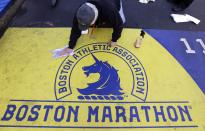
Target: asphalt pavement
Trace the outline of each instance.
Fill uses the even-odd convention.
[[[125,25],[126,28],[132,28],[155,29],[161,29],[176,30],[199,31],[205,31],[205,8],[202,7],[205,5],[205,0],[195,0],[191,5],[191,6],[184,11],[179,13],[183,13],[191,15],[201,20],[200,24],[196,25],[190,22],[188,23],[184,23],[176,24],[170,16],[174,12],[170,9],[174,6],[165,0],[157,0],[148,4],[143,4],[138,2],[138,0],[123,0],[124,11],[127,21]],[[60,0],[55,8],[51,8],[51,0],[26,0],[22,6],[22,8],[18,11],[16,16],[15,16],[10,24],[11,27],[72,27],[72,22],[73,16],[75,12],[79,5],[86,0]]]

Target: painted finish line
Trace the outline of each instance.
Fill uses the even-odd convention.
[[[90,104],[89,102],[85,103],[65,102],[58,101],[56,102],[34,101],[30,100],[30,101],[11,100],[8,104],[4,104],[5,106],[1,108],[0,113],[0,127],[8,127],[31,128],[197,128],[198,126],[194,121],[192,117],[192,108],[191,104],[185,101],[179,102],[164,102],[132,103],[134,102],[123,104],[125,103],[111,103],[107,102],[101,103],[94,103]],[[31,124],[35,121],[35,125]],[[18,123],[18,125],[15,124]]]
[[[13,125],[15,126],[7,125],[0,125],[0,127],[15,128],[99,128],[97,129],[102,128],[119,128],[117,129],[122,128],[198,128],[198,127],[197,125],[193,125],[189,126],[190,125],[186,126],[140,126],[130,127],[132,126],[128,127],[88,127],[86,126],[82,127],[66,126],[23,126]]]

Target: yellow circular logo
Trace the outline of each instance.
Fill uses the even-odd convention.
[[[146,73],[142,65],[135,55],[128,50],[120,46],[110,47],[105,43],[94,43],[82,47],[76,50],[73,56],[68,56],[62,63],[59,68],[56,76],[54,88],[56,99],[59,100],[86,101],[141,101],[145,102],[147,97],[148,91],[148,83]]]

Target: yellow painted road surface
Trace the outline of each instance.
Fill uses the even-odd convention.
[[[151,131],[155,130],[164,131],[205,131],[205,97],[203,93],[191,77],[172,55],[155,40],[150,36],[146,35],[141,48],[136,49],[133,44],[141,30],[133,29],[125,29],[122,34],[117,46],[109,48],[106,43],[110,40],[112,31],[111,29],[96,29],[91,39],[88,35],[81,36],[75,48],[75,55],[57,59],[53,59],[51,51],[63,47],[67,44],[70,32],[70,29],[64,28],[9,28],[0,42],[0,130],[85,130],[140,130]],[[97,72],[96,63],[98,62],[105,66],[109,67],[109,71]],[[88,90],[84,93],[79,91],[90,87],[95,88],[100,92],[87,93],[92,90]],[[108,93],[112,88],[119,87],[122,94]],[[100,80],[104,80],[106,76],[106,83],[100,84]],[[104,88],[110,88],[106,92]]]

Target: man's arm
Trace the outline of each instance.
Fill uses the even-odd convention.
[[[68,46],[70,49],[73,49],[75,46],[78,39],[81,35],[81,31],[78,27],[78,22],[75,14],[73,21],[73,24],[70,36],[70,40]]]
[[[110,14],[110,20],[113,28],[112,39],[113,42],[117,42],[117,41],[121,36],[121,35],[123,28],[123,22],[121,17],[117,9],[113,9],[113,12],[111,16]]]

